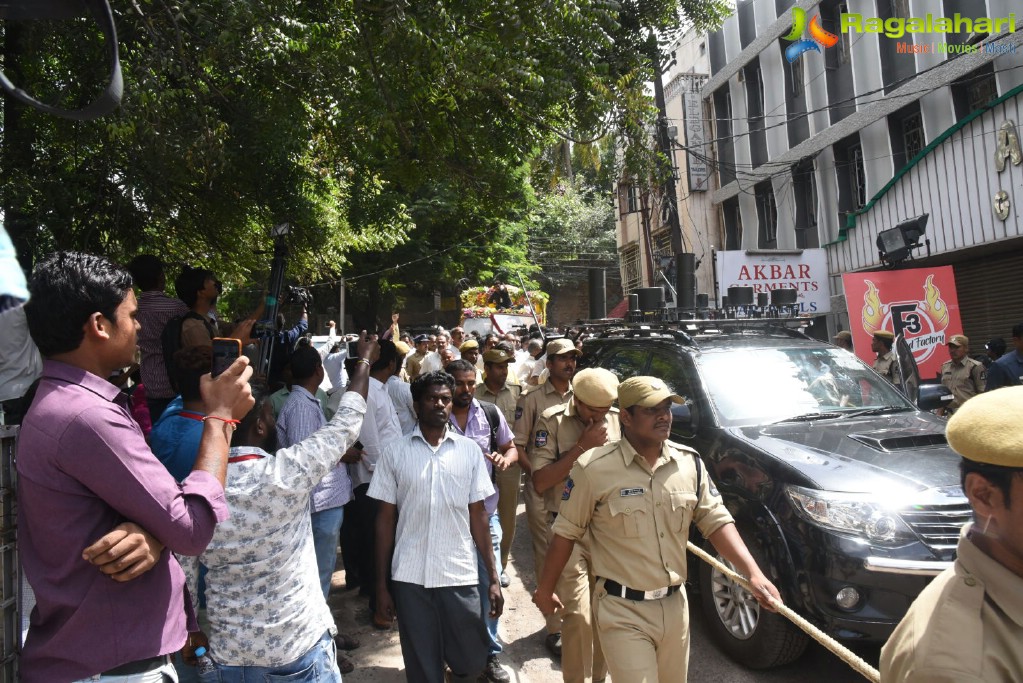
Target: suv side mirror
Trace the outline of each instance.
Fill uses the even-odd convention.
[[[955,398],[942,384],[924,384],[919,386],[919,396],[917,402],[918,407],[922,410],[927,411],[945,407]]]
[[[671,408],[671,412],[673,420],[673,425],[676,426],[688,428],[692,428],[692,415],[690,407],[688,404],[672,404]]]

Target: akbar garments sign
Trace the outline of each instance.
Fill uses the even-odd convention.
[[[717,277],[719,285],[719,296],[726,296],[728,288],[734,286],[753,286],[755,293],[768,292],[774,289],[783,288],[795,289],[798,293],[797,302],[801,313],[815,315],[830,311],[830,292],[826,254],[825,249],[808,249],[801,252],[748,251],[736,250],[717,252]]]
[[[941,365],[949,358],[945,348],[947,338],[962,332],[957,295],[952,266],[932,268],[843,274],[843,282],[856,355],[869,364],[877,357],[870,349],[872,336],[876,331],[885,330],[904,336],[916,360],[921,378],[931,378],[940,373]]]

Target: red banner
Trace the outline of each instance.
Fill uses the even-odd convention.
[[[869,364],[877,357],[871,350],[871,342],[874,332],[884,330],[903,335],[913,352],[922,379],[932,379],[939,373],[942,363],[947,360],[946,339],[962,332],[953,268],[949,266],[933,268],[843,274],[843,282],[856,355]]]

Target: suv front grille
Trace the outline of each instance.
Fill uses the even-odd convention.
[[[950,505],[928,505],[916,506],[900,511],[900,515],[924,544],[942,560],[953,560],[961,528],[972,519],[972,513],[968,503]]]

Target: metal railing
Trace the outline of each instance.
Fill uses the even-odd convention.
[[[17,517],[15,451],[19,426],[0,426],[0,608],[2,612],[0,619],[0,683],[13,683],[18,680],[18,659],[22,629],[19,606],[19,595],[20,573],[17,548]]]

